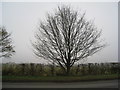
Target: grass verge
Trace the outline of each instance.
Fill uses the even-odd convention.
[[[47,76],[45,77],[41,76],[43,77],[39,76],[2,76],[2,81],[5,82],[76,82],[79,81],[77,82],[83,81],[87,81],[102,80],[107,80],[116,79],[120,78],[119,76],[118,78],[118,74],[114,74],[112,75],[94,75],[80,76]]]

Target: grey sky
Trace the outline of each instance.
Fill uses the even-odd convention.
[[[109,3],[105,2],[97,3],[93,2],[89,3],[90,2],[84,3],[77,3],[79,2],[73,3],[54,3],[52,2],[40,3],[35,2],[29,3],[22,2],[22,3],[17,2],[17,3],[12,2],[8,3],[9,2],[6,2],[2,3],[2,13],[3,17],[2,18],[2,24],[6,27],[7,31],[11,32],[12,34],[13,43],[15,47],[16,53],[12,58],[7,59],[3,59],[3,62],[29,62],[45,62],[44,60],[36,57],[32,51],[32,47],[30,41],[30,40],[34,41],[34,34],[36,30],[40,20],[45,20],[46,14],[47,13],[53,13],[59,4],[60,5],[64,4],[67,5],[71,5],[72,8],[81,12],[81,13],[86,12],[86,19],[89,20],[94,20],[95,25],[99,28],[97,29],[102,29],[102,34],[101,39],[104,39],[104,42],[108,44],[110,46],[108,46],[102,50],[91,57],[88,58],[86,62],[111,62],[118,61],[118,5],[116,1],[116,3],[110,2]],[[0,7],[1,9],[1,5],[0,3]]]

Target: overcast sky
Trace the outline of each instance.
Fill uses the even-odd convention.
[[[118,4],[115,2],[109,2],[97,3],[93,2],[89,3],[90,2],[84,3],[77,3],[79,2],[73,3],[56,3],[50,2],[44,3],[38,2],[40,3],[34,2],[29,3],[21,2],[22,3],[18,2],[16,3],[12,2],[8,3],[9,2],[6,2],[2,3],[2,25],[6,27],[7,31],[12,33],[13,45],[16,47],[14,48],[16,52],[12,57],[7,59],[3,59],[3,62],[17,62],[21,63],[26,62],[26,63],[35,62],[42,63],[46,62],[45,60],[38,58],[35,56],[32,50],[32,48],[30,40],[34,41],[34,35],[37,29],[38,23],[39,25],[40,20],[45,20],[46,14],[49,13],[54,13],[55,9],[57,9],[57,6],[60,5],[64,4],[65,5],[71,5],[71,6],[74,10],[78,10],[81,13],[86,12],[86,19],[89,20],[94,20],[95,25],[99,28],[97,29],[102,29],[102,32],[101,39],[105,40],[103,41],[108,44],[108,46],[99,52],[88,58],[86,62],[117,62],[118,60]],[[0,5],[0,11],[1,9],[1,3]],[[1,21],[0,24],[1,26]]]

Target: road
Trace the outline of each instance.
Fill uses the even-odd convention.
[[[82,82],[78,82],[64,83],[55,83],[51,82],[50,84],[50,82],[44,83],[40,83],[36,82],[32,83],[34,82],[30,83],[9,83],[5,82],[1,84],[4,85],[1,87],[6,88],[118,88],[118,80],[107,80],[105,81],[96,81]]]

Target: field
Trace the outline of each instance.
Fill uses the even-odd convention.
[[[73,81],[77,82],[82,81],[86,81],[101,80],[107,80],[118,79],[118,75],[116,74],[112,74],[114,75],[94,75],[80,76],[82,77],[78,76],[80,77],[76,76],[78,77],[72,76],[67,76],[69,77],[65,76],[53,76],[55,77],[48,76],[46,77],[44,76],[45,77],[41,76],[43,77],[35,76],[3,76],[3,83],[5,81],[6,82],[10,82],[8,81],[13,82],[75,82]]]
[[[119,77],[118,73],[119,74],[120,73],[119,69],[120,65],[117,63],[94,63],[84,64],[74,65],[71,70],[70,75],[71,76],[66,76],[64,72],[63,72],[59,66],[52,65],[36,64],[30,63],[32,64],[18,64],[12,63],[2,64],[2,79],[4,83],[4,81],[11,82],[18,82],[22,81],[27,82],[50,82],[58,82],[81,81],[86,81],[97,80],[101,80],[118,79]]]

